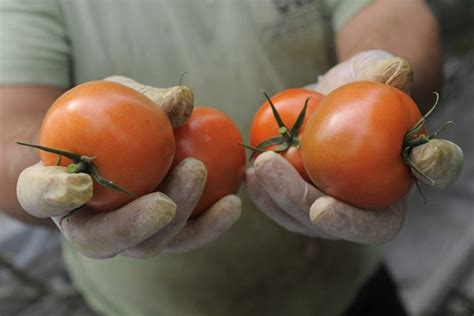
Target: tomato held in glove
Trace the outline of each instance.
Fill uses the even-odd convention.
[[[270,150],[274,150],[278,152],[294,166],[306,181],[310,181],[302,162],[299,146],[300,136],[308,119],[315,110],[323,95],[315,91],[302,88],[295,88],[282,91],[267,100],[259,109],[254,116],[251,127],[250,143],[252,147],[259,149],[263,151]],[[303,114],[301,122],[295,124],[300,114]],[[272,102],[277,113],[274,113],[270,104],[269,100]],[[305,103],[308,99],[307,106],[305,113],[303,111]],[[266,143],[271,139],[276,141],[274,142]],[[282,119],[278,123],[278,117]]]
[[[343,86],[333,91],[322,100],[314,114],[307,123],[302,136],[301,151],[306,170],[313,183],[327,194],[359,208],[378,209],[385,208],[402,199],[408,192],[414,181],[411,171],[402,158],[402,152],[405,147],[406,135],[421,118],[418,108],[412,99],[401,91],[388,85],[374,82],[355,82]]]
[[[95,158],[91,161],[100,175],[133,194],[128,194],[100,185],[94,180],[93,198],[86,204],[95,210],[106,211],[114,210],[139,196],[152,192],[164,178],[173,161],[175,146],[173,131],[169,120],[165,112],[157,107],[146,97],[133,89],[117,83],[106,81],[93,81],[76,86],[65,93],[56,100],[47,113],[42,123],[40,139],[40,145]],[[55,165],[58,161],[58,155],[49,152],[41,151],[41,160],[45,166]],[[65,166],[71,163],[70,159],[63,157],[60,164]],[[94,174],[90,166],[83,171]]]
[[[174,167],[185,158],[192,157],[203,162],[207,169],[207,179],[204,191],[200,200],[193,211],[193,217],[197,216],[206,210],[221,198],[227,195],[237,193],[242,182],[245,169],[245,154],[244,150],[241,146],[242,140],[240,133],[234,123],[223,113],[213,108],[207,107],[196,107],[193,112],[190,119],[182,126],[175,129],[176,147],[176,153],[173,165]]]

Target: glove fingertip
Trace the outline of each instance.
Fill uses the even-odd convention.
[[[313,204],[311,206],[309,214],[311,222],[314,224],[318,224],[323,215],[328,212],[332,210],[336,201],[336,199],[330,196],[325,195],[327,196],[322,196],[315,200]]]
[[[166,225],[172,221],[176,214],[177,206],[175,202],[171,200],[168,196],[160,192],[156,192],[157,197],[156,202],[152,209],[158,215],[156,219],[159,224],[160,228]]]
[[[207,176],[207,169],[204,163],[201,161],[195,158],[189,157],[187,157],[180,162],[176,168],[177,172],[185,172],[191,174],[189,175],[194,175],[197,177],[201,177],[206,178]]]

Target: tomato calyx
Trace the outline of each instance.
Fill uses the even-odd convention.
[[[432,134],[428,136],[424,134],[419,133],[424,126],[427,119],[435,109],[437,107],[439,100],[439,93],[433,92],[436,97],[435,103],[426,114],[421,117],[417,122],[405,135],[402,153],[402,158],[405,164],[407,164],[414,175],[416,175],[422,178],[431,185],[435,185],[435,181],[422,172],[411,160],[409,157],[412,149],[420,145],[427,143],[431,140],[435,138],[448,126],[455,123],[452,121],[448,121],[443,124],[437,131]],[[426,205],[426,199],[422,192],[418,181],[415,176],[415,183],[420,194],[423,198]]]
[[[308,103],[311,97],[308,97],[305,101],[304,107],[299,114],[295,122],[291,128],[288,128],[284,123],[281,117],[268,94],[262,91],[270,106],[275,119],[278,125],[278,136],[272,137],[265,140],[260,143],[255,147],[243,144],[241,145],[253,151],[252,155],[250,157],[250,161],[253,161],[259,153],[265,152],[265,148],[272,146],[277,146],[272,150],[277,153],[283,153],[291,147],[295,147],[300,150],[300,141],[298,137],[306,115]]]
[[[132,197],[136,197],[136,194],[131,192],[107,179],[102,176],[99,172],[97,168],[92,161],[97,157],[86,156],[59,149],[38,145],[31,144],[22,142],[16,142],[17,144],[34,148],[44,151],[56,154],[58,155],[58,160],[56,165],[59,165],[62,157],[66,157],[73,161],[73,163],[68,165],[65,172],[72,173],[81,173],[81,172],[89,174],[95,181],[101,185],[111,189],[114,189],[129,195]]]

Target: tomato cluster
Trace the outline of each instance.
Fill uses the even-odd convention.
[[[79,85],[59,97],[48,111],[41,128],[40,143],[44,147],[60,149],[66,153],[64,159],[58,160],[58,152],[40,152],[44,166],[59,164],[66,166],[74,162],[77,171],[89,172],[96,179],[93,198],[87,203],[91,208],[101,211],[113,210],[140,196],[154,191],[172,168],[185,158],[192,157],[202,161],[208,170],[206,186],[202,197],[192,215],[198,216],[223,196],[238,192],[243,176],[245,165],[245,153],[240,145],[242,138],[234,123],[221,112],[209,107],[195,108],[191,118],[182,126],[173,130],[166,113],[145,96],[134,90],[121,84],[108,81],[94,81]],[[403,198],[413,184],[413,175],[401,156],[408,132],[422,118],[418,108],[411,98],[396,88],[376,82],[355,82],[343,86],[325,96],[308,89],[288,89],[266,100],[255,115],[251,127],[250,146],[255,152],[253,157],[266,150],[277,151],[292,164],[306,181],[311,182],[324,192],[357,207],[373,209],[387,207]]]
[[[376,82],[355,82],[343,86],[323,97],[317,93],[301,89],[293,89],[282,91],[271,99],[277,114],[273,116],[269,109],[269,101],[264,103],[255,116],[251,131],[251,144],[256,153],[266,150],[275,150],[292,163],[303,177],[326,193],[348,203],[361,208],[376,209],[387,207],[403,198],[407,193],[413,183],[413,176],[410,169],[402,158],[405,136],[421,117],[418,107],[410,97],[394,87]],[[283,147],[279,152],[274,145],[266,140],[274,138],[286,131],[278,121],[292,125],[303,108],[304,102],[309,97],[307,113],[298,135],[290,135],[297,138],[297,143],[290,142],[290,147]],[[263,146],[269,143],[273,146]]]
[[[197,216],[223,196],[237,192],[242,182],[245,164],[245,150],[239,145],[242,141],[239,131],[232,122],[223,113],[211,108],[196,108],[192,116],[185,125],[173,131],[171,124],[165,112],[142,94],[121,84],[108,81],[93,81],[76,86],[58,98],[50,108],[43,121],[41,129],[40,142],[41,149],[54,148],[53,152],[41,151],[41,160],[45,166],[60,164],[64,166],[75,166],[74,170],[88,172],[95,178],[93,198],[86,205],[100,212],[113,210],[140,196],[155,191],[170,169],[186,157],[193,157],[202,161],[208,169],[208,176],[204,193],[192,215]],[[63,157],[58,160],[58,153],[64,153]]]

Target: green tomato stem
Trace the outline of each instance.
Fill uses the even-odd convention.
[[[265,140],[260,143],[255,147],[249,146],[250,145],[240,144],[244,147],[253,151],[252,155],[250,157],[249,161],[253,161],[258,154],[264,152],[267,147],[274,145],[278,145],[274,151],[278,153],[284,152],[293,146],[300,150],[300,143],[298,137],[305,118],[308,104],[310,97],[305,100],[304,106],[302,110],[299,114],[294,124],[290,129],[284,124],[282,119],[278,111],[271,100],[271,98],[263,91],[262,91],[270,106],[272,110],[275,120],[278,125],[278,135]]]
[[[71,173],[81,173],[79,172],[87,173],[93,177],[98,183],[108,188],[117,190],[124,193],[130,195],[128,196],[136,197],[136,194],[131,192],[107,179],[101,176],[97,168],[92,161],[96,158],[78,154],[63,150],[39,145],[32,144],[21,142],[17,142],[17,144],[34,148],[44,151],[56,154],[60,157],[64,156],[75,162],[67,166],[66,172]],[[60,160],[59,158],[56,164],[59,164]]]

